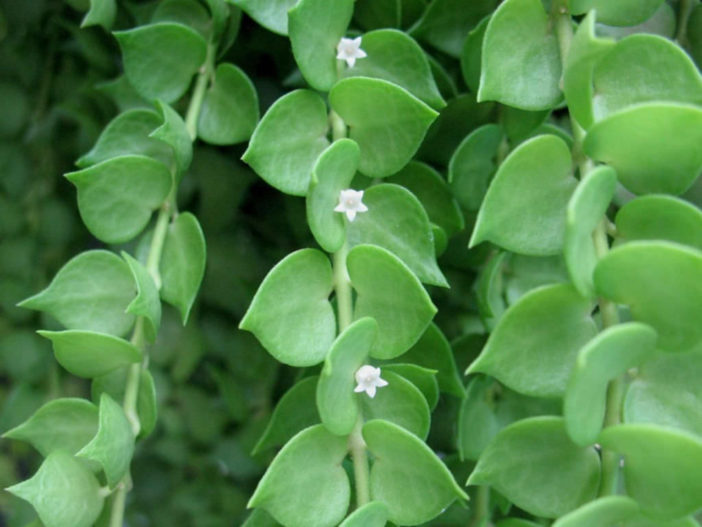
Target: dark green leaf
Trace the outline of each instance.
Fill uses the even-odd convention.
[[[115,19],[117,8],[115,0],[90,0],[90,8],[84,17],[81,23],[81,27],[86,27],[96,25],[100,25],[106,30],[110,30]]]

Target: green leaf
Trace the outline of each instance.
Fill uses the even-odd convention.
[[[316,403],[322,422],[328,431],[336,435],[346,435],[350,434],[358,418],[359,410],[359,397],[354,392],[356,371],[366,362],[368,354],[377,336],[378,326],[373,318],[363,318],[356,321],[344,330],[334,342],[326,358],[320,377],[316,392]]]
[[[288,10],[292,8],[299,0],[226,0],[240,8],[260,25],[273,32],[284,36],[288,34]]]
[[[249,165],[269,184],[281,191],[293,195],[304,196],[307,192],[314,164],[318,156],[330,144],[326,137],[328,126],[326,105],[320,96],[310,90],[296,90],[278,99],[268,110],[259,123],[242,158]]]
[[[439,91],[431,71],[429,62],[421,47],[409,36],[404,32],[392,29],[380,29],[363,35],[361,48],[367,53],[367,57],[361,59],[351,68],[346,68],[343,72],[343,77],[355,77],[359,76],[382,79],[393,83],[403,88],[419,99],[436,109],[443,108],[446,104]]]
[[[332,527],[340,523],[346,514],[350,499],[350,484],[346,473],[340,464],[347,454],[347,437],[333,435],[320,424],[306,429],[295,436],[277,455],[260,481],[247,507],[262,507],[281,523],[293,527],[300,527],[312,525],[323,527]]]
[[[192,306],[195,300],[204,274],[206,262],[206,245],[203,232],[196,217],[190,213],[186,212],[178,215],[168,228],[161,257],[160,274],[162,281],[161,298],[179,309],[183,324],[187,323]]]
[[[490,16],[488,15],[481,20],[476,27],[471,30],[465,40],[460,58],[462,77],[472,93],[478,94],[481,73],[482,49],[482,45]]]
[[[371,499],[382,502],[387,506],[389,521],[401,525],[417,525],[428,521],[437,516],[456,499],[469,499],[454,480],[450,472],[431,449],[413,434],[390,422],[377,419],[366,423],[363,428],[363,437],[370,451],[375,457],[370,474],[370,489]]]
[[[66,174],[66,178],[77,187],[78,195],[78,206],[83,221],[92,234],[106,243],[122,243],[130,240],[139,234],[149,222],[153,210],[160,206],[169,193],[172,183],[171,173],[164,164],[151,158],[139,155],[126,155],[107,160],[82,170]]]
[[[60,331],[49,331],[41,330],[37,332],[52,342],[56,360],[67,370],[78,377],[91,378],[106,374],[117,368],[142,361],[142,353],[138,348],[126,341],[110,335],[87,331],[74,330]]]
[[[75,455],[80,457],[95,461],[103,468],[108,486],[114,489],[128,471],[134,450],[134,436],[129,422],[121,406],[114,401],[108,394],[102,393],[100,398],[99,415],[99,428],[94,438]]]
[[[474,285],[479,314],[486,328],[492,330],[503,314],[506,308],[506,303],[503,297],[504,283],[503,278],[504,262],[509,254],[505,252],[493,254],[480,271]]]
[[[383,370],[395,373],[412,383],[421,393],[429,406],[430,411],[435,408],[439,399],[439,389],[436,377],[437,371],[412,364],[400,363],[383,364]]]
[[[590,316],[591,308],[590,300],[581,297],[570,284],[557,284],[539,288],[526,294],[507,310],[490,336],[479,357],[471,364],[466,373],[486,373],[493,376],[517,392],[538,397],[558,397],[563,395],[579,349],[598,332]]]
[[[252,82],[242,70],[233,64],[221,63],[216,68],[214,80],[205,94],[199,116],[197,131],[197,135],[205,142],[216,145],[228,145],[235,144],[248,140],[254,131],[259,118],[259,104],[257,94]]]
[[[455,197],[463,207],[471,211],[478,210],[487,191],[490,180],[495,172],[496,166],[495,158],[503,136],[501,128],[495,124],[486,124],[471,132],[460,144],[450,159],[448,170],[448,180]]]
[[[563,411],[567,431],[572,440],[578,445],[585,446],[595,443],[604,423],[606,407],[607,390],[609,382],[621,376],[627,371],[640,365],[654,354],[657,337],[656,332],[649,326],[634,322],[609,327],[600,333],[580,350],[565,394]]]
[[[342,79],[335,84],[329,95],[330,104],[350,128],[349,136],[358,143],[361,151],[359,170],[368,177],[386,177],[398,171],[409,162],[418,149],[430,124],[438,115],[435,111],[402,88],[387,81],[362,77]]]
[[[126,308],[126,312],[130,313],[138,317],[144,317],[145,321],[145,328],[147,340],[154,343],[161,320],[161,306],[158,289],[152,277],[147,270],[141,263],[126,252],[122,251],[122,256],[127,263],[130,269],[137,286],[137,295]]]
[[[150,100],[159,99],[167,103],[172,103],[182,96],[188,88],[194,75],[205,61],[207,44],[205,40],[199,33],[187,26],[177,23],[166,22],[141,26],[125,31],[113,32],[122,51],[125,75],[132,85],[142,97]],[[169,53],[163,53],[164,48]]]
[[[104,499],[98,482],[89,469],[64,450],[57,450],[47,457],[35,475],[30,479],[5,489],[33,505],[45,527],[91,527],[102,510]]]
[[[251,453],[255,455],[274,446],[281,446],[302,430],[320,422],[320,419],[315,402],[318,380],[317,376],[305,378],[293,385],[280,399],[273,412],[266,428]]]
[[[617,213],[615,220],[617,232],[617,241],[626,242],[640,240],[665,240],[683,244],[702,250],[702,211],[693,205],[680,199],[664,195],[649,195],[636,198],[624,205]]]
[[[611,2],[607,0],[572,0],[569,5],[571,14],[582,14],[594,9],[597,13],[597,17],[598,21],[607,24],[617,26],[626,26],[639,24],[649,18],[658,8],[664,0],[620,0],[616,2]]]
[[[338,0],[331,2],[324,0],[301,0],[288,11],[288,32],[294,58],[303,76],[312,88],[321,91],[328,91],[337,80],[337,70],[336,47],[340,40],[345,35],[353,13],[354,7],[354,0]]]
[[[189,167],[192,160],[193,152],[192,141],[185,124],[180,115],[170,106],[160,101],[156,101],[162,116],[162,124],[152,132],[149,136],[159,140],[167,144],[172,150],[179,171],[184,172]]]
[[[351,182],[356,172],[359,160],[360,152],[357,144],[352,140],[344,138],[333,142],[318,158],[314,166],[306,201],[307,221],[314,238],[324,250],[330,253],[338,251],[344,244],[346,237],[346,229],[343,215],[334,211],[334,207],[338,204],[341,191],[350,188]]]
[[[651,325],[659,334],[658,348],[668,351],[682,351],[696,347],[702,338],[702,327],[699,323],[702,318],[702,283],[699,279],[702,274],[702,253],[694,249],[666,242],[633,242],[614,249],[602,258],[595,269],[595,284],[598,294],[618,303],[628,305],[635,320]]]
[[[595,525],[599,527],[616,527],[637,514],[639,509],[638,503],[630,498],[625,496],[615,495],[603,497],[584,505],[577,509],[558,519],[553,525],[553,527],[589,527]]]
[[[662,520],[678,518],[696,512],[702,505],[702,480],[699,476],[702,471],[702,440],[688,433],[646,424],[625,424],[606,428],[600,433],[599,441],[603,448],[614,450],[624,456],[624,477],[627,493],[639,503],[642,511],[648,516]]]
[[[563,419],[558,417],[535,417],[517,422],[499,432],[484,452],[466,485],[490,485],[519,507],[533,515],[548,518],[556,518],[595,498],[599,484],[600,464],[598,455],[593,448],[582,448],[571,442],[566,433]]]
[[[385,527],[388,517],[388,509],[382,502],[372,501],[358,508],[343,521],[339,527]]]
[[[544,126],[549,126],[543,123],[551,113],[547,110],[541,111],[527,111],[516,108],[505,106],[503,111],[502,124],[508,139],[511,143],[517,144],[540,133]]]
[[[557,254],[562,250],[566,218],[567,204],[578,182],[573,176],[570,150],[564,141],[554,135],[541,135],[526,141],[513,150],[500,166],[488,190],[477,217],[476,225],[468,247],[473,247],[483,241],[490,241],[510,251],[529,255],[542,256]]]
[[[363,28],[367,30],[391,27],[400,27],[402,16],[402,0],[357,0],[354,9],[354,18],[356,23]]]
[[[633,34],[642,33],[655,34],[673,40],[675,37],[677,21],[677,15],[675,10],[670,3],[662,2],[657,9],[648,19],[641,23],[633,26],[612,26],[599,23],[597,27],[598,34],[602,36],[612,37],[616,39],[621,39]]]
[[[597,262],[597,257],[593,240],[593,233],[596,228],[605,218],[605,214],[614,195],[616,188],[617,180],[615,171],[609,167],[599,166],[586,175],[576,188],[568,204],[563,253],[572,283],[581,295],[588,297],[594,297],[593,271]]]
[[[347,235],[349,246],[353,247],[362,244],[373,244],[388,250],[403,261],[417,276],[422,282],[447,288],[447,283],[437,264],[434,249],[432,230],[426,212],[417,198],[409,191],[399,185],[382,184],[368,188],[364,193],[363,202],[368,208],[367,212],[358,215],[356,219],[347,225]]]
[[[109,31],[113,25],[117,10],[117,8],[115,0],[90,0],[90,8],[81,22],[81,28],[97,25],[102,26],[105,30]]]
[[[611,165],[616,171],[620,182],[629,190],[637,194],[658,193],[681,194],[691,186],[702,170],[702,150],[696,147],[702,143],[702,109],[696,106],[660,102],[636,105],[609,116],[591,127],[586,136],[583,146],[585,153],[594,159]]]
[[[90,441],[97,431],[98,425],[98,412],[97,407],[85,399],[77,398],[62,398],[50,401],[37,410],[27,421],[4,433],[2,437],[24,441],[28,442],[45,457],[59,449],[74,454]]]
[[[311,249],[303,249],[290,254],[275,266],[264,279],[239,327],[253,333],[267,350],[279,361],[294,366],[311,366],[324,360],[335,337],[336,325],[333,309],[328,299],[333,287],[332,269],[327,256],[319,251]]]
[[[687,35],[689,43],[689,47],[691,54],[698,65],[702,62],[702,31],[699,30],[702,29],[702,6],[698,5],[693,7],[691,14],[689,16],[687,28]]]
[[[486,30],[483,42],[482,65],[478,101],[494,100],[524,110],[547,110],[556,106],[563,98],[558,84],[561,76],[561,63],[558,42],[553,30],[553,25],[540,0],[507,0],[500,5],[492,16]]]
[[[198,0],[162,0],[157,5],[151,17],[151,23],[162,22],[173,22],[178,23],[196,30],[206,39],[208,39],[212,30],[212,22],[207,10]]]
[[[352,284],[358,295],[355,307],[354,318],[359,319],[366,316],[374,317],[379,327],[379,336],[370,354],[374,358],[389,359],[399,356],[415,344],[429,324],[436,310],[430,298],[415,275],[399,259],[383,248],[370,245],[360,245],[355,247],[348,253],[347,260],[348,271]]]
[[[84,329],[121,336],[127,333],[134,323],[135,317],[126,311],[135,294],[135,283],[128,265],[113,253],[103,250],[92,250],[81,253],[70,260],[61,268],[47,288],[41,292],[21,302],[20,307],[44,311],[52,316],[69,329]]]

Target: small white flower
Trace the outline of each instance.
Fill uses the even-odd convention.
[[[340,192],[339,203],[333,211],[338,212],[345,213],[349,221],[354,221],[357,213],[362,212],[366,212],[368,209],[366,205],[362,203],[364,191],[358,191],[351,189],[347,189]]]
[[[362,37],[358,37],[354,39],[342,38],[337,45],[337,49],[338,53],[336,59],[346,60],[348,67],[354,67],[356,59],[364,58],[368,55],[360,48]]]
[[[376,388],[387,386],[388,382],[380,378],[381,372],[380,368],[376,368],[369,365],[364,365],[355,372],[355,379],[358,384],[353,391],[359,393],[365,391],[369,397],[373,398],[376,393]]]

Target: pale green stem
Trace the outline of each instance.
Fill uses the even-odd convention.
[[[333,254],[334,272],[334,284],[337,303],[338,329],[339,335],[352,323],[352,294],[350,281],[346,266],[346,257],[348,253],[348,247],[345,242],[341,249]]]
[[[490,487],[483,485],[484,486],[479,486],[477,490],[473,516],[469,527],[479,527],[484,525],[485,518],[487,518],[490,512]]]
[[[688,47],[687,28],[690,15],[693,8],[693,4],[692,0],[680,0],[678,10],[677,28],[675,38],[678,43],[683,47]]]
[[[345,123],[343,120],[335,111],[331,110],[329,114],[329,119],[331,124],[332,130],[332,135],[333,141],[343,138],[347,137],[347,128]]]
[[[200,69],[191,98],[190,103],[185,119],[185,124],[192,141],[196,140],[197,134],[197,126],[203,101],[208,84],[213,75],[214,63],[217,46],[210,41],[207,48],[207,52],[205,62]]]
[[[361,507],[370,501],[369,478],[369,466],[365,443],[362,436],[363,419],[359,412],[358,419],[350,436],[348,442],[349,448],[353,462],[357,507]]]

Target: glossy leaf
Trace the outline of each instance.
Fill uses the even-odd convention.
[[[402,525],[416,525],[431,520],[456,499],[467,499],[466,495],[456,483],[451,474],[430,448],[415,436],[396,425],[382,420],[373,420],[366,423],[363,428],[363,437],[370,451],[375,457],[370,475],[370,489],[371,499],[382,502],[387,506],[389,521]]]
[[[291,527],[303,527],[313,525],[321,527],[332,527],[340,522],[346,514],[350,499],[350,484],[346,473],[341,464],[347,452],[347,438],[333,435],[320,424],[306,429],[295,436],[278,454],[259,483],[248,505],[250,507],[262,507],[281,523]]]
[[[343,521],[339,527],[385,527],[388,517],[388,511],[386,505],[378,501],[373,501],[358,508]]]
[[[333,287],[332,269],[328,259],[322,252],[311,249],[302,249],[287,256],[271,270],[261,285],[239,327],[252,332],[272,355],[281,362],[296,366],[309,366],[323,361],[335,337],[336,325],[333,309],[328,299]]]
[[[192,140],[183,120],[177,112],[169,105],[158,101],[157,103],[162,115],[162,124],[148,135],[165,143],[171,147],[176,164],[179,171],[184,172],[189,167],[192,160],[193,153]]]
[[[552,135],[542,135],[524,142],[514,150],[500,166],[488,190],[479,212],[469,248],[483,241],[490,241],[510,251],[537,256],[545,256],[559,253],[562,249],[566,218],[566,207],[577,183],[572,174],[570,150],[562,140]]]
[[[643,22],[652,15],[664,0],[622,0],[613,3],[606,0],[573,0],[569,6],[571,14],[582,14],[594,9],[596,10],[598,20],[606,24],[618,26],[625,26],[634,25]]]
[[[370,354],[373,358],[390,359],[400,355],[409,349],[422,335],[436,311],[429,296],[413,273],[396,257],[386,250],[373,245],[360,245],[353,248],[347,256],[347,265],[352,284],[358,295],[355,307],[354,319],[359,319],[366,316],[374,317],[379,327],[378,338]]]
[[[639,509],[638,504],[633,500],[627,496],[615,495],[603,497],[584,505],[577,509],[558,519],[553,525],[555,527],[588,527],[594,525],[601,527],[616,527],[637,514]]]
[[[248,15],[258,23],[267,29],[281,35],[288,35],[288,10],[296,4],[299,0],[227,0],[243,10]]]
[[[279,190],[288,194],[304,196],[307,192],[314,164],[320,153],[328,146],[329,142],[326,138],[328,123],[326,105],[319,95],[309,90],[296,90],[278,99],[268,110],[258,125],[242,158],[247,163],[267,182]]]
[[[384,80],[359,77],[344,79],[335,84],[329,95],[330,104],[350,128],[349,137],[357,142],[361,151],[359,170],[368,177],[386,177],[396,172],[408,163],[419,147],[429,126],[438,114],[428,106],[399,86]]]
[[[536,417],[517,422],[499,432],[482,455],[468,481],[467,485],[490,485],[523,510],[540,517],[556,518],[593,499],[599,486],[600,466],[598,455],[593,448],[581,448],[571,442],[566,433],[563,419],[556,417]]]
[[[107,160],[82,170],[66,174],[66,178],[78,188],[78,205],[83,221],[93,235],[107,243],[119,243],[129,241],[140,233],[150,220],[153,210],[160,206],[170,191],[172,180],[170,172],[164,164],[151,158],[139,155],[126,155]]]
[[[81,21],[81,28],[97,25],[102,26],[105,30],[109,31],[113,25],[117,10],[117,6],[115,0],[90,0],[90,8]]]
[[[702,317],[702,284],[699,279],[702,274],[702,253],[694,249],[666,242],[633,242],[614,249],[599,262],[595,270],[595,284],[598,294],[618,303],[629,305],[633,318],[650,325],[659,333],[658,347],[667,351],[684,351],[698,346],[702,336],[702,325],[698,324]]]
[[[521,298],[507,310],[491,334],[478,359],[468,368],[467,373],[486,373],[493,376],[517,392],[538,397],[557,397],[563,395],[579,349],[598,332],[590,315],[592,305],[589,300],[582,298],[570,284],[556,284],[535,289]]]

